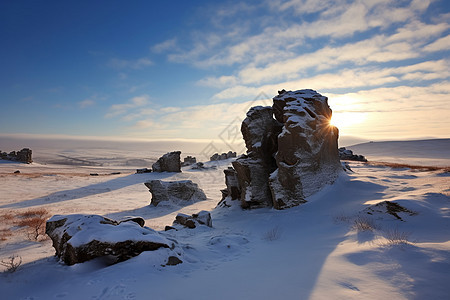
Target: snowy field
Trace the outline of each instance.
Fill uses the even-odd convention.
[[[22,263],[15,272],[0,273],[0,299],[306,299],[448,299],[450,292],[450,173],[444,170],[430,171],[401,169],[350,162],[353,172],[343,173],[336,182],[308,198],[307,204],[281,211],[270,209],[241,210],[238,205],[228,208],[215,208],[221,197],[220,189],[225,188],[223,169],[231,165],[231,160],[205,164],[217,168],[200,171],[184,167],[182,173],[156,173],[134,174],[135,167],[148,167],[164,151],[156,150],[147,155],[103,148],[72,151],[58,150],[58,162],[54,153],[41,151],[35,163],[29,165],[6,162],[0,162],[0,227],[2,238],[0,242],[0,260],[7,261],[11,255],[21,256]],[[165,256],[159,250],[145,253],[126,261],[111,266],[102,258],[69,267],[59,262],[49,239],[30,240],[26,228],[17,226],[5,216],[43,208],[51,214],[99,214],[115,219],[131,215],[144,217],[147,226],[177,240],[182,250],[182,264],[163,267]],[[152,179],[172,180],[191,179],[206,192],[207,200],[181,207],[173,205],[157,207],[149,206],[151,195],[143,183]],[[177,213],[193,214],[201,210],[211,210],[213,228],[205,227],[163,232],[165,225],[171,225]],[[427,157],[422,145],[408,144],[414,155],[404,157],[402,162],[417,163],[420,158],[425,165],[448,165],[448,142],[434,144],[434,154]],[[364,152],[362,147],[347,147],[358,154],[366,155],[371,160],[374,153],[397,162],[394,141],[374,151],[376,143],[371,144],[373,153]],[[374,205],[385,201],[392,201],[409,210],[392,215]],[[12,174],[19,169],[21,174]]]

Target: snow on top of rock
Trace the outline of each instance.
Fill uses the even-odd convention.
[[[60,221],[65,223],[64,225],[56,229],[56,233],[59,235],[66,233],[72,237],[68,241],[72,246],[77,247],[81,245],[86,244],[94,240],[102,242],[116,243],[126,241],[145,241],[169,245],[171,243],[151,228],[141,227],[136,222],[125,222],[121,223],[98,215],[93,215],[75,214],[73,215],[54,215],[48,222]]]
[[[323,96],[314,90],[310,89],[301,89],[303,90],[291,91],[283,91],[277,96],[274,98],[290,100],[286,98],[295,98],[291,100],[299,100],[302,99],[307,100],[305,99],[312,98],[317,99],[323,101],[327,100],[327,97]]]

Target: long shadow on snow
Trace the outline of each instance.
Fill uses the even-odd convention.
[[[341,213],[355,213],[367,206],[365,202],[370,200],[381,199],[386,186],[348,178],[343,176],[332,186],[328,186],[313,196],[308,198],[308,202],[300,206],[285,210],[278,211],[271,209],[258,209],[243,211],[229,211],[225,208],[220,208],[213,212],[213,219],[214,229],[219,235],[237,233],[245,235],[250,241],[252,250],[248,254],[229,262],[223,263],[210,270],[170,279],[173,285],[178,285],[177,279],[184,286],[183,293],[171,295],[175,298],[198,291],[198,282],[202,282],[202,287],[206,293],[213,293],[217,295],[230,295],[230,289],[238,291],[241,299],[255,299],[264,294],[266,299],[308,299],[315,291],[320,275],[329,256],[347,236],[349,228],[346,224],[336,224],[334,219]],[[229,274],[226,285],[219,279],[225,274]],[[270,234],[275,229],[278,234],[271,241]],[[269,239],[265,236],[269,232]]]
[[[372,250],[356,253],[348,254],[347,258],[351,263],[369,268],[374,264],[383,265],[387,267],[378,267],[373,269],[375,274],[381,279],[389,281],[394,285],[401,286],[405,296],[409,299],[447,299],[450,292],[448,269],[450,269],[450,253],[446,250],[442,250],[418,247],[413,245],[396,245],[394,246],[381,247],[377,250]]]
[[[161,205],[159,206],[147,205],[143,207],[135,209],[117,212],[105,215],[106,217],[117,220],[129,216],[137,216],[141,217],[145,219],[149,219],[158,218],[163,216],[168,215],[183,208],[185,208],[202,201],[198,201],[194,203],[190,203],[186,205],[181,205],[183,206],[172,204],[174,205],[166,206]],[[209,201],[209,199],[203,201]]]
[[[162,172],[164,173],[150,173],[146,177],[145,174],[133,174],[117,178],[111,180],[90,185],[74,189],[70,189],[53,193],[46,196],[0,206],[0,208],[23,208],[36,206],[79,199],[85,197],[109,192],[123,188],[132,185],[143,183],[149,180],[166,178],[172,176],[177,173]]]

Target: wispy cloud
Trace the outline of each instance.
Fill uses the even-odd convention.
[[[83,100],[78,103],[79,107],[83,109],[91,106],[95,105],[95,101],[91,99],[86,99],[84,100]]]
[[[150,50],[156,53],[160,53],[164,52],[168,50],[173,50],[176,48],[177,40],[176,38],[172,38],[164,41],[151,47],[150,46]]]
[[[139,59],[131,60],[121,59],[117,58],[113,58],[108,62],[108,66],[112,68],[119,69],[142,69],[149,66],[153,65],[153,62],[148,58],[144,57]]]
[[[107,114],[105,116],[106,118],[110,118],[118,116],[122,116],[128,114],[133,110],[137,108],[140,108],[149,104],[150,102],[150,96],[148,95],[142,95],[140,96],[134,97],[130,99],[125,103],[119,104],[115,104],[110,107]]]

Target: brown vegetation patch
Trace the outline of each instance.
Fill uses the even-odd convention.
[[[425,166],[413,165],[401,163],[380,162],[371,162],[373,161],[366,163],[367,165],[376,166],[383,166],[390,167],[395,169],[404,168],[408,168],[412,170],[421,171],[439,171],[450,172],[450,167],[429,166]]]
[[[15,224],[20,227],[26,227],[27,231],[27,235],[29,239],[37,241],[40,236],[45,236],[45,225],[47,220],[50,216],[49,212],[45,209],[35,209],[33,210],[29,210],[18,214],[19,220],[16,221]]]
[[[0,219],[2,222],[2,228],[0,228],[0,241],[7,241],[13,234],[13,230],[14,226],[17,226],[19,231],[25,231],[28,239],[36,241],[42,239],[42,237],[45,237],[45,225],[47,220],[50,216],[50,214],[44,207],[39,209],[33,209],[22,212],[12,212],[4,213],[0,215]]]
[[[5,241],[9,238],[8,237],[12,236],[12,233],[10,228],[3,228],[5,229],[0,229],[0,241]]]

